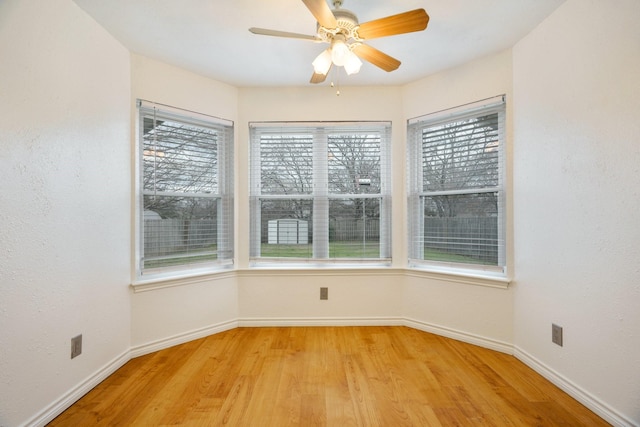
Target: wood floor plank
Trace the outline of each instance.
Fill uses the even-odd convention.
[[[286,426],[558,426],[607,426],[606,422],[512,356],[405,327],[274,327],[270,328],[238,328],[131,360],[51,422],[50,426],[239,426],[279,427]]]

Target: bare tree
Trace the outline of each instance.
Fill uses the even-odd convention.
[[[491,209],[490,205],[495,205],[495,194],[474,195],[474,189],[498,186],[498,154],[497,113],[492,115],[469,119],[423,130],[423,160],[424,192],[442,192],[462,190],[469,190],[467,195],[449,194],[432,196],[432,215],[440,217],[454,217],[463,212],[468,214],[471,208],[481,211]]]
[[[183,229],[181,234],[184,247],[189,244],[191,221],[197,218],[214,219],[217,200],[207,195],[218,193],[218,133],[211,129],[169,121],[144,118],[143,153],[143,175],[144,209],[156,212],[163,218],[181,219]]]

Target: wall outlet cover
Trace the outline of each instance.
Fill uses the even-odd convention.
[[[71,359],[72,359],[78,356],[82,353],[82,334],[79,335],[71,339]]]
[[[563,346],[563,329],[560,325],[552,324],[552,342],[560,346]]]

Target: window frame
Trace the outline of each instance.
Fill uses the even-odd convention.
[[[383,266],[387,267],[391,265],[391,141],[391,121],[361,121],[357,122],[249,122],[250,134],[250,254],[249,263],[250,267],[293,267],[312,268],[317,266],[342,267],[366,267]],[[312,188],[310,192],[297,194],[266,194],[262,191],[260,137],[267,132],[278,132],[280,128],[283,136],[296,133],[310,135],[312,140]],[[357,132],[374,132],[380,134],[379,159],[380,191],[376,193],[343,193],[330,191],[328,146],[333,135],[345,134],[353,134]],[[261,200],[282,199],[283,198],[309,200],[312,204],[312,254],[307,257],[265,257],[261,255],[262,236]],[[331,201],[337,201],[343,199],[361,200],[380,199],[379,257],[330,257],[329,212]]]
[[[135,270],[134,285],[146,283],[150,281],[186,278],[204,274],[226,271],[234,264],[234,126],[233,121],[137,98],[135,126],[136,135],[135,168],[135,243],[134,258]],[[214,149],[216,153],[216,193],[199,194],[186,191],[163,195],[199,199],[206,198],[216,200],[216,259],[200,262],[191,262],[177,263],[160,267],[144,267],[145,212],[144,165],[145,150],[144,135],[144,119],[151,117],[155,120],[162,119],[198,128],[202,128],[218,132],[221,136]],[[181,258],[177,255],[171,259]]]
[[[506,167],[506,95],[501,95],[407,120],[407,232],[408,268],[442,274],[453,274],[474,277],[485,277],[499,279],[506,279],[508,262],[507,243]],[[485,116],[496,113],[498,116],[497,136],[498,140],[497,185],[477,188],[470,187],[460,190],[436,191],[429,192],[424,189],[422,141],[420,134],[423,130],[450,123],[457,123],[467,119]],[[424,211],[421,199],[436,195],[474,195],[496,192],[497,216],[497,261],[495,265],[469,263],[454,261],[441,261],[424,259],[424,242],[425,238]]]

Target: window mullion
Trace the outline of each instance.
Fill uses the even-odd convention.
[[[313,165],[313,190],[314,194],[313,211],[313,257],[317,259],[327,259],[329,256],[329,236],[328,232],[329,226],[328,176],[328,150],[327,133],[324,128],[317,128],[314,130]]]

